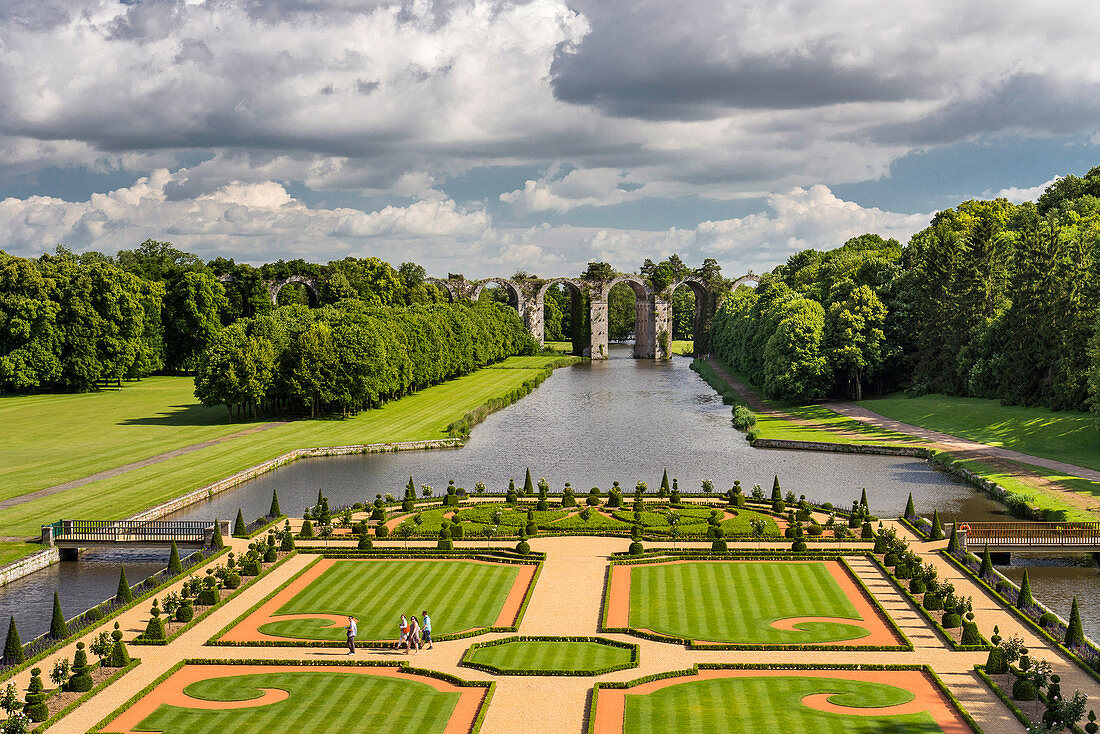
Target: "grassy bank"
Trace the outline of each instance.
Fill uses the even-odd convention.
[[[1045,408],[1030,408],[1002,405],[995,400],[928,395],[914,398],[896,397],[862,401],[861,406],[892,419],[994,446],[998,446],[1033,455],[1100,470],[1100,431],[1092,414],[1072,411],[1053,412]]]
[[[296,448],[445,438],[448,425],[488,402],[509,393],[531,378],[533,371],[564,363],[560,356],[513,358],[500,364],[424,390],[355,417],[296,421],[261,432],[238,436],[231,440],[21,505],[11,507],[0,513],[0,536],[37,536],[40,525],[62,516],[107,519],[123,517],[208,484]],[[54,440],[59,449],[80,457],[80,453],[66,442],[81,442],[80,436],[104,429],[125,437],[125,427],[142,424],[143,414],[135,413],[76,428],[67,436],[59,432]],[[141,401],[136,406],[153,412],[189,409],[188,405],[150,407]],[[120,456],[114,466],[143,458],[136,453]],[[177,430],[191,437],[191,426],[182,422]],[[56,396],[89,398],[110,397],[108,392],[86,396]],[[197,440],[182,437],[176,445],[190,445]],[[243,424],[231,424],[228,433],[240,431]],[[16,546],[0,544],[0,554]],[[365,488],[363,497],[374,494],[376,488]],[[1,464],[7,452],[6,447],[0,455]],[[376,491],[394,491],[390,486]]]
[[[779,403],[758,397],[753,401],[758,405],[775,412],[769,413],[757,412],[757,422],[754,428],[754,435],[759,438],[855,444],[882,445],[922,445],[923,441],[901,433],[877,428],[839,414],[821,405],[809,405],[801,406]],[[729,382],[704,360],[695,360],[691,367],[722,396],[725,403],[732,406],[747,405],[746,401]],[[749,384],[726,366],[725,370],[743,385]]]

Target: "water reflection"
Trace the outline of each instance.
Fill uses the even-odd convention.
[[[1073,597],[1077,597],[1080,601],[1079,608],[1085,633],[1095,640],[1100,640],[1100,608],[1094,603],[1090,603],[1100,582],[1100,570],[1088,554],[1055,557],[1048,554],[1022,554],[1012,553],[1011,565],[998,566],[998,570],[1016,583],[1020,583],[1026,567],[1034,596],[1064,619],[1069,619]]]

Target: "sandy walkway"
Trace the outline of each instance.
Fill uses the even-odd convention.
[[[1024,731],[1008,712],[981,684],[972,672],[973,664],[985,661],[985,653],[952,653],[911,606],[874,565],[864,559],[853,559],[850,565],[916,647],[914,651],[856,652],[843,650],[814,652],[689,650],[683,647],[620,635],[604,635],[640,645],[640,667],[591,678],[498,676],[458,666],[462,655],[473,640],[441,642],[417,655],[407,656],[388,650],[363,650],[357,656],[358,660],[403,661],[470,680],[495,680],[498,684],[483,724],[482,734],[510,734],[517,731],[581,733],[585,724],[588,699],[594,680],[625,681],[656,673],[690,668],[696,663],[831,663],[930,664],[988,733]],[[344,650],[324,648],[236,648],[204,646],[206,640],[308,565],[316,557],[301,553],[272,572],[261,584],[247,589],[166,647],[131,646],[131,653],[144,662],[48,731],[67,734],[86,731],[183,658],[336,662],[347,659]],[[532,548],[548,554],[518,634],[587,635],[597,632],[609,553],[624,550],[629,541],[622,538],[560,537],[532,539]],[[1100,686],[1043,644],[951,567],[940,562],[940,576],[951,579],[962,595],[973,595],[978,624],[988,637],[996,623],[1004,635],[1020,634],[1036,657],[1048,659],[1062,678],[1062,690],[1070,694],[1078,688],[1094,701],[1100,697]],[[120,617],[128,639],[145,627],[149,604],[144,604]],[[15,677],[22,690],[29,681],[29,670]],[[913,544],[926,553],[943,544]],[[500,639],[505,634],[486,634],[476,640]],[[48,671],[57,655],[39,664]],[[484,548],[484,544],[460,542],[455,545]],[[74,647],[69,645],[61,654],[71,659]],[[681,544],[677,546],[710,547],[705,543]],[[891,674],[886,672],[881,679],[889,684]],[[401,548],[404,543],[388,543],[389,547]]]

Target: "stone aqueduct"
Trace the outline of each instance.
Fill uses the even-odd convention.
[[[477,280],[428,278],[427,282],[434,283],[449,295],[452,302],[477,300],[485,288],[492,284],[504,289],[508,295],[510,305],[515,308],[532,334],[541,345],[544,341],[544,303],[547,290],[557,285],[563,286],[571,296],[574,315],[579,317],[583,302],[588,301],[591,328],[590,343],[582,352],[593,359],[607,359],[609,350],[608,301],[611,290],[616,284],[625,283],[635,295],[635,337],[634,356],[638,358],[665,359],[670,358],[672,301],[673,294],[680,287],[690,288],[695,296],[693,332],[697,337],[694,342],[694,349],[697,356],[707,352],[706,334],[717,307],[719,294],[712,291],[703,280],[693,276],[686,277],[657,292],[639,276],[626,274],[607,280],[593,280],[563,277],[546,279],[534,278],[519,280],[496,277]],[[276,303],[279,290],[291,283],[299,283],[310,292],[315,302],[319,302],[319,282],[311,276],[293,276],[266,281],[271,301]],[[759,277],[749,272],[733,281],[734,289],[747,282],[759,283]],[[223,276],[218,280],[231,281],[233,276]]]

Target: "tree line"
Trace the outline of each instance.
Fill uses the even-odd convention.
[[[515,310],[495,303],[386,307],[373,306],[356,299],[344,299],[336,305],[312,310],[301,305],[284,306],[252,318],[243,318],[217,333],[200,357],[195,381],[197,398],[206,406],[224,404],[233,418],[251,417],[266,413],[296,412],[352,414],[517,354],[534,354],[538,347]]]
[[[1098,332],[1100,293],[1100,166],[1081,177],[1068,176],[1053,183],[1036,202],[1014,204],[1004,199],[968,201],[939,213],[905,245],[868,233],[827,252],[804,250],[765,276],[757,289],[742,288],[728,297],[713,320],[711,349],[772,398],[805,401],[832,395],[860,398],[865,388],[1000,399],[1007,404],[1040,405],[1055,409],[1100,410],[1100,336]]]

